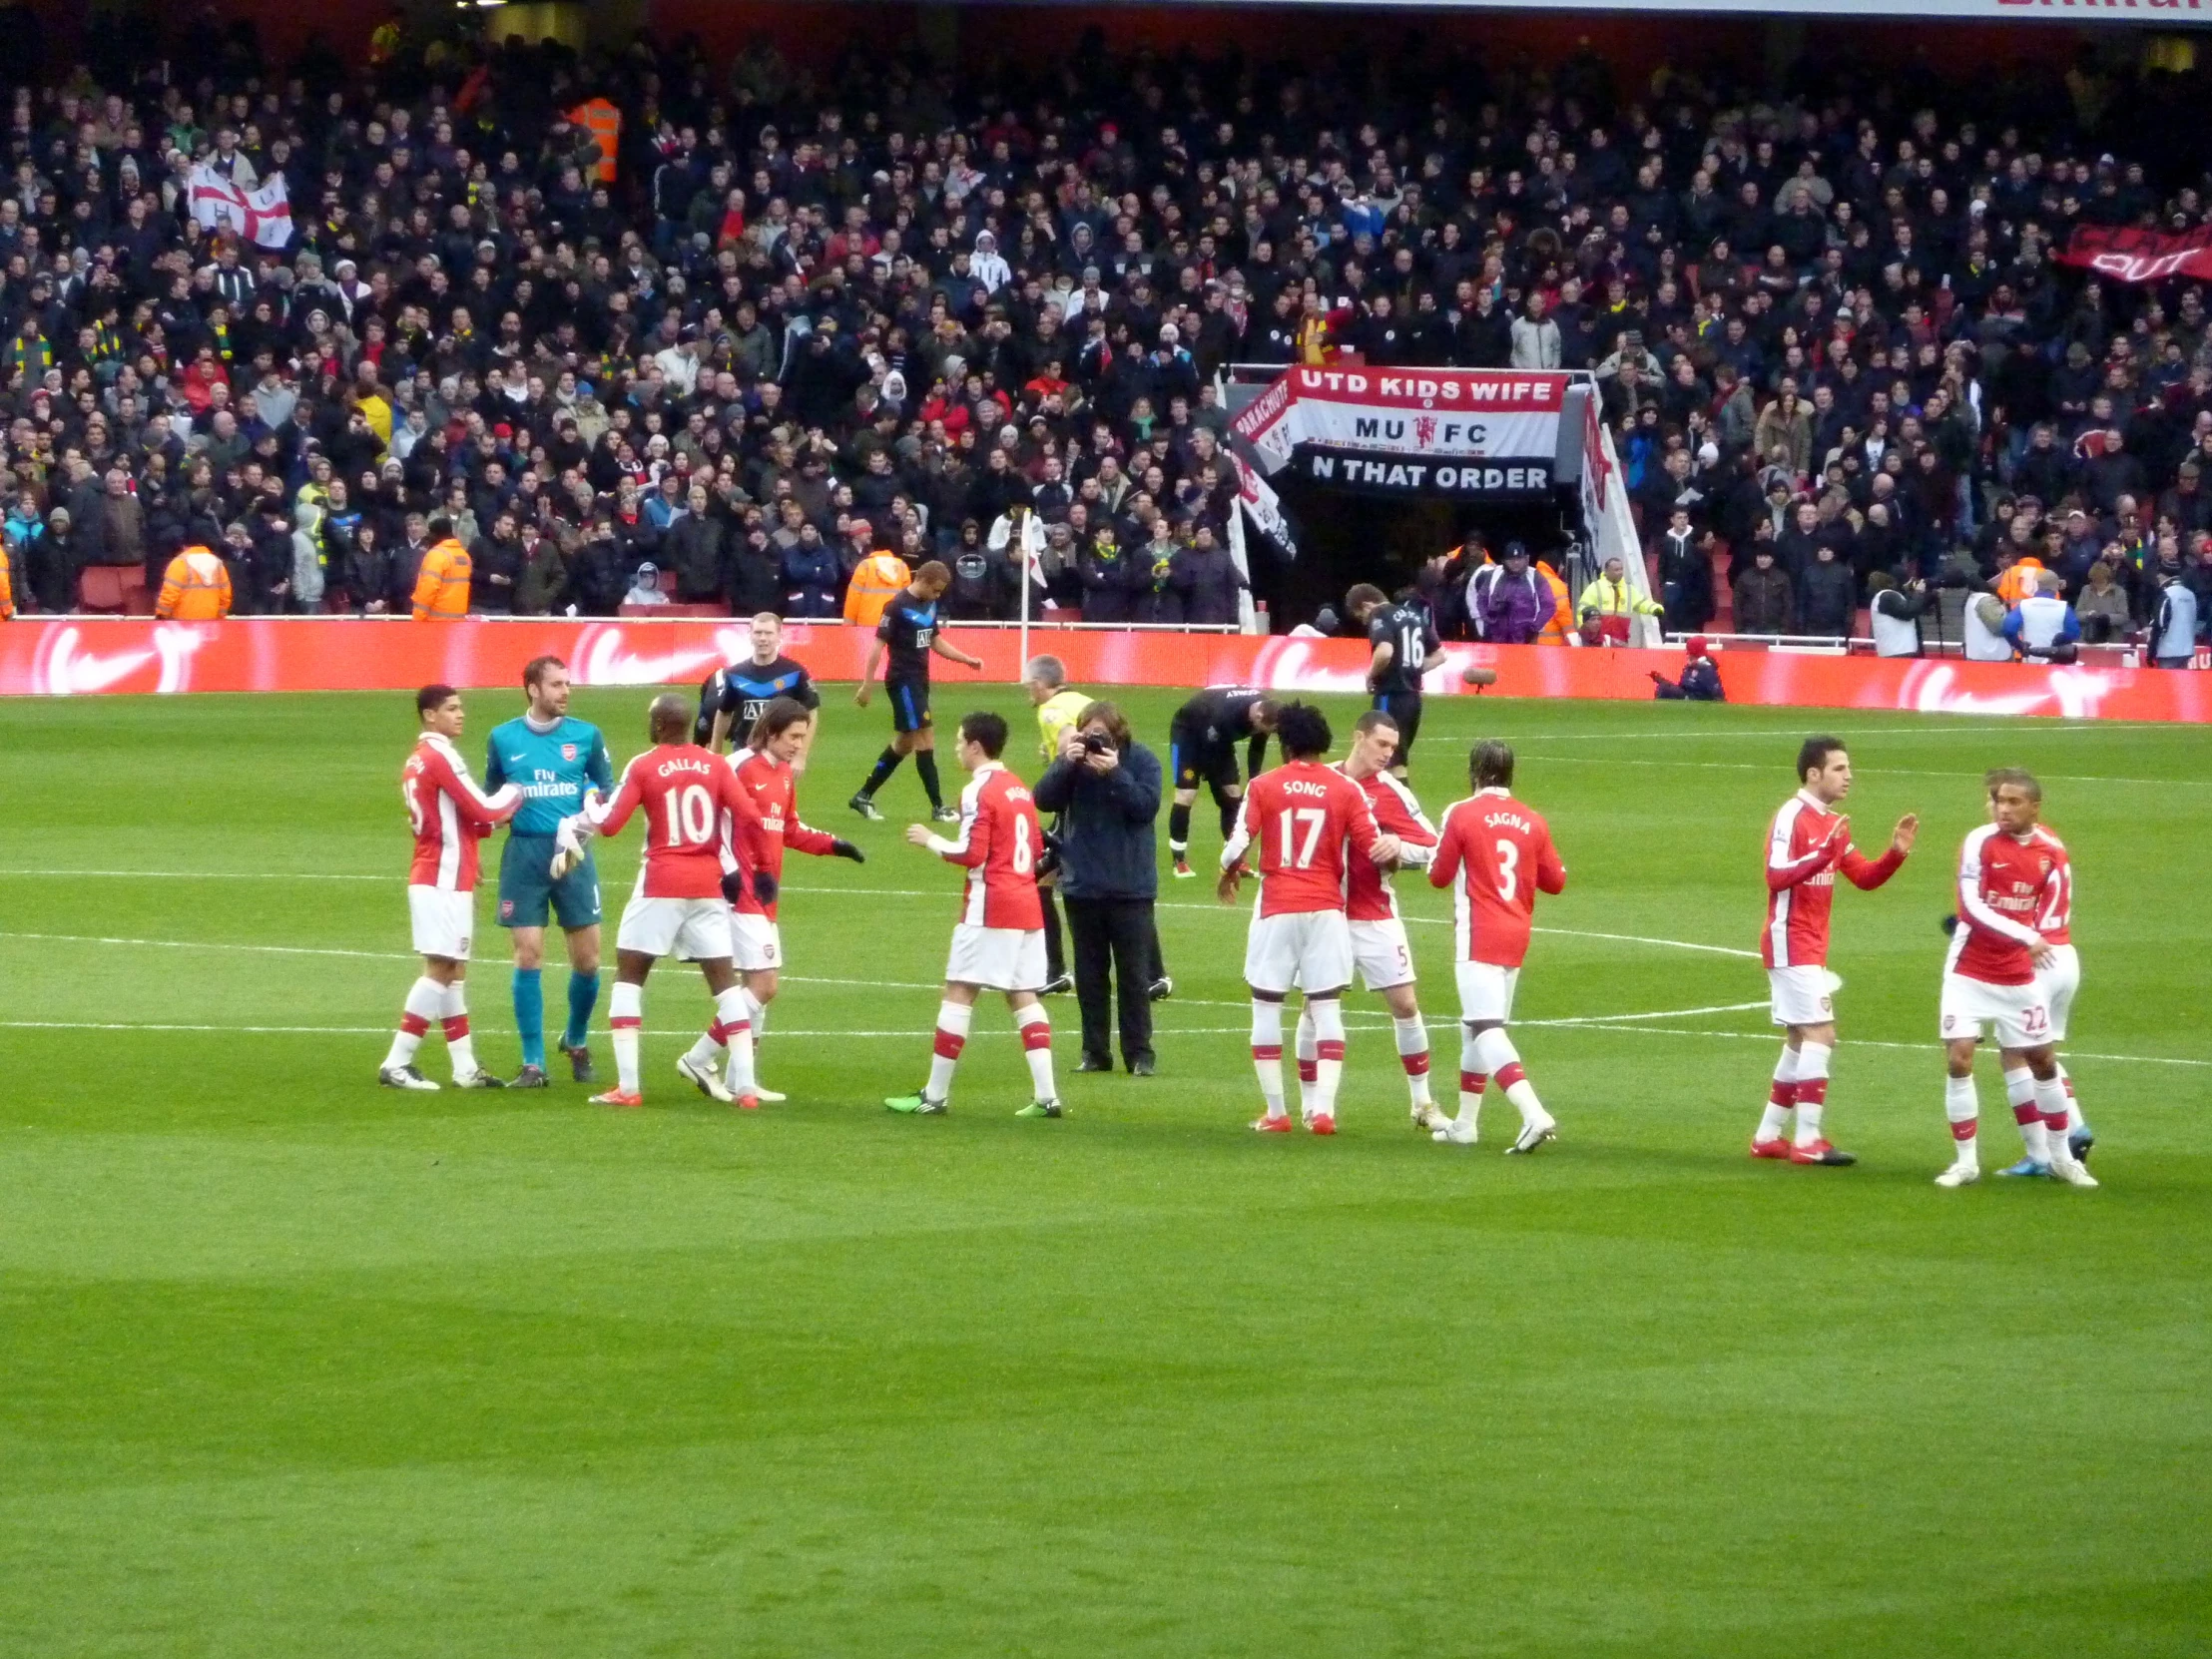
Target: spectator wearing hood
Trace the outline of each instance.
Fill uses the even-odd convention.
[[[1554,622],[1560,605],[1552,585],[1532,568],[1529,549],[1517,539],[1504,545],[1503,559],[1493,575],[1478,570],[1470,588],[1470,608],[1478,609],[1482,638],[1495,644],[1527,644],[1536,642]]]

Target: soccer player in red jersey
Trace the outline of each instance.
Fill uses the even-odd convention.
[[[721,856],[726,888],[735,887],[731,921],[736,964],[743,986],[749,1035],[733,1041],[719,1020],[709,1026],[678,1066],[709,1098],[768,1101],[786,1098],[759,1086],[755,1068],[768,1003],[778,995],[782,952],[776,897],[763,901],[754,894],[751,869],[746,869],[727,839]],[[787,849],[864,862],[864,853],[853,843],[803,824],[796,810],[796,764],[804,757],[813,735],[814,714],[799,700],[780,696],[767,704],[742,747],[727,762],[752,800],[762,824],[771,874],[780,886],[784,854]],[[727,1050],[727,1080],[723,1094],[712,1086],[723,1050]]]
[[[1391,1012],[1397,1049],[1409,1092],[1414,1126],[1432,1131],[1448,1121],[1433,1105],[1430,1090],[1430,1045],[1417,1001],[1413,961],[1387,870],[1357,857],[1348,863],[1347,911],[1355,964],[1367,990],[1381,995]],[[1437,842],[1437,830],[1394,771],[1399,730],[1392,714],[1373,709],[1357,719],[1350,753],[1337,769],[1363,789],[1381,830],[1396,837],[1400,849],[1396,867],[1424,868]],[[1313,1005],[1308,1003],[1298,1023],[1296,1041],[1303,1116],[1313,1117],[1318,1076],[1318,1044]]]
[[[2054,857],[2055,867],[2033,924],[2051,949],[2051,959],[2037,968],[2037,978],[2046,998],[2053,1047],[2066,1041],[2071,1005],[2080,983],[2079,958],[2069,934],[2073,888],[2070,857],[2061,839],[2045,825],[2037,824],[2035,838]],[[2044,1121],[2035,1098],[2033,1073],[2024,1065],[2007,1064],[2003,1075],[2008,1101],[2030,1147],[2020,1163],[1997,1173],[2007,1176],[2049,1175],[2048,1154],[2038,1158],[2028,1126],[2030,1117],[2043,1126],[2044,1135],[2062,1137],[2069,1152],[2083,1164],[2095,1139],[2081,1112],[2070,1075],[2061,1058],[2054,1063],[2066,1101],[2066,1120],[2062,1126]],[[1990,807],[1994,816],[1994,774],[1990,786]]]
[[[1469,752],[1469,781],[1476,793],[1446,810],[1429,871],[1431,885],[1453,889],[1456,973],[1462,1013],[1459,1115],[1431,1135],[1442,1144],[1475,1145],[1482,1092],[1492,1076],[1520,1114],[1523,1126],[1506,1152],[1525,1156],[1556,1137],[1556,1122],[1540,1101],[1505,1030],[1530,938],[1536,893],[1560,894],[1567,876],[1543,816],[1511,795],[1515,755],[1506,743],[1485,739]]]
[[[1257,848],[1263,890],[1248,933],[1245,975],[1252,997],[1252,1052],[1266,1111],[1251,1127],[1263,1133],[1289,1133],[1292,1126],[1285,1103],[1282,1066],[1282,1006],[1291,988],[1300,988],[1315,1031],[1316,1075],[1306,1126],[1316,1135],[1333,1135],[1345,1052],[1345,1032],[1341,1000],[1355,967],[1347,904],[1349,868],[1356,859],[1386,866],[1401,855],[1398,839],[1381,830],[1364,790],[1324,760],[1334,739],[1321,710],[1292,703],[1279,710],[1276,731],[1286,763],[1252,782],[1244,797],[1234,829],[1223,852],[1218,895],[1225,904],[1237,900],[1247,848]]]
[[[473,929],[473,893],[480,872],[479,841],[495,826],[511,818],[524,802],[520,790],[510,786],[486,796],[471,778],[457,747],[464,725],[463,703],[453,687],[435,683],[417,692],[417,711],[421,734],[401,773],[402,796],[415,843],[408,888],[413,948],[423,956],[424,970],[407,995],[401,1022],[378,1073],[382,1086],[421,1091],[437,1089],[412,1062],[431,1019],[441,1019],[457,1088],[497,1088],[505,1085],[475,1062],[463,985]]]
[[[726,1043],[734,1033],[750,1034],[744,995],[734,969],[729,902],[725,895],[721,851],[726,832],[737,846],[756,897],[767,903],[775,894],[760,815],[726,762],[690,741],[693,712],[680,696],[662,695],[650,707],[649,728],[654,747],[634,758],[624,770],[612,799],[603,805],[588,797],[583,819],[605,836],[617,835],[640,807],[646,815],[646,843],[634,892],[626,904],[617,935],[617,979],[610,1000],[611,1041],[618,1067],[617,1088],[592,1098],[597,1103],[628,1108],[643,1105],[640,1081],[643,988],[657,959],[670,955],[697,962],[716,1004],[716,1020]],[[698,1078],[680,1061],[683,1076],[697,1084]],[[724,813],[735,828],[725,831]]]
[[[1909,813],[1897,823],[1890,847],[1880,859],[1868,859],[1851,844],[1848,819],[1835,811],[1853,786],[1850,759],[1842,741],[1821,735],[1807,740],[1796,758],[1800,789],[1780,808],[1770,827],[1766,855],[1767,915],[1760,951],[1769,974],[1773,1022],[1786,1028],[1785,1043],[1773,1077],[1769,1100],[1751,1144],[1751,1156],[1817,1166],[1849,1166],[1857,1159],[1834,1148],[1821,1132],[1833,1054],[1837,1039],[1833,994],[1841,982],[1826,967],[1835,876],[1839,870],[1859,888],[1871,891],[1887,882],[1908,855],[1917,836],[1918,817]],[[1798,1117],[1794,1142],[1786,1133],[1793,1109]]]
[[[2060,871],[2059,853],[2037,833],[2041,800],[2040,784],[2025,771],[2006,769],[1989,774],[1993,823],[1970,830],[1961,849],[1957,881],[1958,919],[1946,958],[1938,1012],[1947,1070],[1945,1109],[1954,1143],[1954,1162],[1935,1179],[1944,1189],[1978,1181],[1977,1104],[1972,1067],[1984,1024],[1991,1026],[2007,1071],[2023,1065],[2031,1073],[2034,1117],[2019,1120],[2031,1160],[2041,1146],[2052,1177],[2079,1188],[2099,1185],[2066,1145],[2066,1096],[2058,1075],[2049,1009],[2040,973],[2051,965],[2055,951],[2036,924],[2050,903],[2050,890]]]
[[[1001,716],[981,711],[962,718],[955,756],[972,777],[961,796],[958,836],[947,840],[922,825],[909,826],[905,839],[965,869],[960,917],[953,929],[928,1081],[917,1093],[885,1099],[890,1111],[913,1115],[942,1115],[947,1109],[952,1078],[969,1031],[974,1003],[983,989],[1001,990],[1014,1017],[1032,1079],[1033,1100],[1014,1114],[1019,1117],[1057,1119],[1064,1114],[1054,1086],[1049,1018],[1037,995],[1045,982],[1044,923],[1035,870],[1044,842],[1029,789],[1000,762],[1009,732]]]

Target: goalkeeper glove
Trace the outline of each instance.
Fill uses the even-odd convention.
[[[830,855],[848,859],[856,863],[865,863],[865,852],[855,844],[843,838],[834,838],[830,850]]]
[[[548,867],[552,879],[559,880],[578,866],[584,860],[585,852],[577,828],[577,821],[572,818],[563,820],[556,831],[556,848]]]

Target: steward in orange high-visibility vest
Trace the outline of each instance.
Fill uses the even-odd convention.
[[[596,97],[567,112],[570,122],[590,133],[600,152],[600,158],[596,165],[596,176],[599,182],[611,184],[617,179],[617,151],[622,125],[621,110],[604,97]]]
[[[430,522],[429,533],[437,538],[424,556],[412,597],[413,620],[458,620],[468,612],[473,564],[467,549],[453,536],[451,522],[441,517]]]
[[[1539,559],[1530,566],[1550,587],[1555,601],[1551,618],[1534,642],[1543,645],[1564,645],[1575,623],[1567,585],[1549,563]]]
[[[8,555],[4,545],[0,545],[0,621],[13,620],[15,613]]]
[[[2003,571],[1997,580],[1994,591],[2007,608],[2016,607],[2027,595],[2027,580],[2030,575],[2034,575],[2043,591],[2055,591],[2055,585],[2044,585],[2041,580],[2045,568],[2038,558],[2029,556],[2021,558]]]
[[[893,598],[912,582],[911,572],[905,562],[888,549],[878,548],[861,561],[854,571],[847,588],[843,609],[844,620],[848,623],[873,630]],[[865,521],[855,521],[851,529],[865,535],[870,530]]]
[[[156,606],[156,617],[167,620],[188,621],[223,620],[232,608],[233,592],[230,574],[223,560],[206,547],[194,545],[182,549],[167,566]]]

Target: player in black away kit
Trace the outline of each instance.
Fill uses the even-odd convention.
[[[1183,706],[1171,721],[1168,768],[1173,792],[1168,835],[1177,879],[1193,874],[1187,858],[1192,807],[1201,784],[1207,785],[1219,810],[1224,841],[1232,834],[1243,794],[1243,778],[1260,773],[1269,734],[1276,728],[1276,703],[1256,688],[1231,686],[1206,689]],[[1236,751],[1239,742],[1247,743],[1246,771],[1240,776]]]
[[[695,744],[721,754],[734,737],[739,748],[745,746],[768,704],[779,697],[790,697],[810,711],[820,710],[820,697],[805,667],[782,654],[782,620],[774,613],[761,613],[750,622],[753,657],[734,666],[718,668],[703,682],[694,733]]]
[[[981,670],[982,662],[950,645],[939,633],[938,601],[951,583],[950,571],[942,562],[929,561],[914,572],[911,583],[890,601],[881,618],[854,701],[862,709],[868,705],[879,666],[892,715],[893,739],[848,805],[866,819],[881,820],[872,798],[908,753],[912,753],[935,820],[946,823],[957,820],[959,812],[943,803],[936,766],[930,708],[929,656],[932,652],[971,669]]]
[[[1398,731],[1398,742],[1389,772],[1401,780],[1406,778],[1410,754],[1418,731],[1422,708],[1421,680],[1424,673],[1444,660],[1429,612],[1416,601],[1391,603],[1378,587],[1360,583],[1347,594],[1347,614],[1366,632],[1372,651],[1368,680],[1374,709],[1388,715]]]

